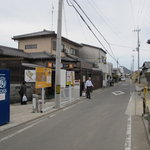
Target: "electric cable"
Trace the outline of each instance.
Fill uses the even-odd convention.
[[[86,21],[85,20],[77,9],[70,0],[71,5],[75,10],[83,21],[86,25],[88,28],[92,33],[97,40],[102,46],[107,53],[112,57],[115,62],[117,62],[117,59],[109,53],[109,52],[102,43],[99,39],[94,32],[90,27]],[[119,63],[118,64],[121,66]]]
[[[98,29],[87,15],[83,9],[81,7],[76,1],[77,0],[73,0],[83,13],[87,18],[89,21],[100,35],[101,35],[104,40],[108,45],[110,49],[111,50],[114,57],[115,57],[112,49],[109,43],[104,36]]]

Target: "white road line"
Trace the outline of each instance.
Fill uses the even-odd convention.
[[[79,102],[70,106],[67,107],[62,110],[63,111],[65,111],[78,105],[85,102],[86,101],[83,101]]]
[[[53,114],[48,117],[51,118],[55,116],[57,114]]]
[[[21,133],[24,132],[24,131],[29,129],[30,128],[31,128],[36,125],[42,121],[44,120],[41,120],[28,126],[22,129],[18,130],[18,131],[7,136],[2,138],[1,140],[0,138],[0,143],[6,140],[8,140],[8,139],[13,137],[16,136],[16,135]]]
[[[117,96],[120,95],[125,94],[125,92],[119,91],[115,91],[111,93],[115,95]]]
[[[134,92],[133,92],[131,96],[126,109],[125,114],[130,116],[135,115],[135,105]]]
[[[74,107],[76,105],[72,105],[72,106],[67,107],[62,110],[65,111],[69,109]]]
[[[131,150],[131,123],[132,121],[131,116],[129,116],[127,122],[127,129],[126,133],[125,146],[125,150]]]

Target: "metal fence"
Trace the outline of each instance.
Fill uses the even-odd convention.
[[[78,85],[74,86],[71,86],[61,89],[61,103],[62,105],[76,100],[80,98],[80,86]]]

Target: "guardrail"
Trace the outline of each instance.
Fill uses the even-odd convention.
[[[77,86],[71,86],[64,88],[61,89],[61,104],[62,104],[74,101],[80,98],[80,86],[76,85]]]

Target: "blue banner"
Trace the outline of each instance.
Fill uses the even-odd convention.
[[[0,70],[0,125],[3,125],[9,122],[10,120],[10,71],[8,70]]]

